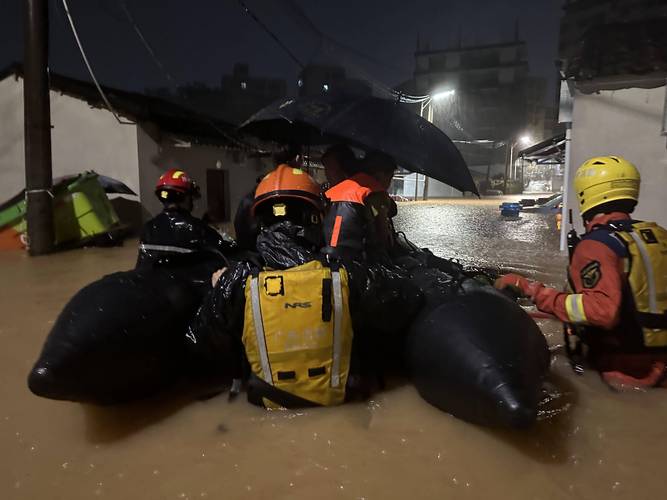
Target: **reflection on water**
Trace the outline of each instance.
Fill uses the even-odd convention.
[[[399,385],[374,396],[372,401],[328,409],[312,409],[296,412],[267,412],[251,406],[240,398],[230,404],[224,396],[198,401],[184,394],[159,397],[151,401],[115,408],[95,408],[40,399],[28,393],[25,378],[44,338],[65,301],[82,286],[104,274],[133,266],[135,253],[130,242],[125,248],[80,250],[34,260],[13,252],[0,254],[3,282],[0,322],[0,499],[63,499],[117,498],[130,499],[282,498],[401,499],[407,498],[534,499],[663,498],[663,469],[667,397],[659,389],[645,394],[615,394],[604,387],[593,372],[575,377],[561,353],[560,325],[544,320],[538,321],[556,355],[537,426],[526,432],[499,432],[466,424],[425,404],[409,385]],[[401,205],[400,226],[416,242],[448,257],[517,269],[555,284],[562,281],[564,260],[555,253],[556,241],[547,218],[529,215],[517,221],[500,220],[495,205]]]
[[[558,237],[553,216],[534,213],[523,213],[517,218],[500,217],[498,202],[486,203],[479,202],[474,204],[455,203],[401,204],[396,221],[397,230],[402,231],[419,246],[429,248],[438,255],[459,259],[464,263],[488,267],[499,266],[506,270],[517,271],[547,281],[549,277],[555,278],[562,275],[565,261],[557,256]]]

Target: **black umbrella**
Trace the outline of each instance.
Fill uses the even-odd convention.
[[[398,102],[369,96],[353,97],[346,95],[325,94],[321,96],[281,100],[259,111],[242,125],[241,131],[265,140],[287,143],[314,144],[330,144],[338,142],[346,142],[366,150],[377,150],[392,156],[399,165],[411,171],[420,173],[443,182],[461,191],[478,192],[464,159],[454,144],[444,132],[416,114],[405,105]]]

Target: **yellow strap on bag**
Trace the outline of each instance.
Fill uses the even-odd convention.
[[[260,272],[257,276],[248,276],[245,292],[246,303],[243,335],[242,339],[253,374],[275,388],[316,404],[325,406],[343,403],[350,362],[353,332],[349,310],[348,274],[343,268],[333,271],[316,260],[306,264],[285,270]],[[275,406],[265,397],[266,406]]]
[[[634,298],[639,320],[643,327],[644,346],[649,347],[667,347],[667,328],[663,326],[667,318],[667,230],[652,222],[637,222],[632,224],[633,231],[619,231],[615,233],[626,243],[630,257],[630,269],[628,278]]]

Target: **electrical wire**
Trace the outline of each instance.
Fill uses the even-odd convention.
[[[112,113],[119,124],[137,125],[136,123],[131,121],[121,119],[119,115],[109,101],[98,81],[94,73],[81,42],[66,0],[62,0],[63,7],[68,19],[74,37],[83,60],[94,83],[98,91],[108,110]]]
[[[355,54],[360,57],[377,65],[390,69],[399,73],[403,73],[403,70],[388,64],[357,49],[348,45],[342,43],[318,29],[299,5],[293,0],[280,0],[282,4],[288,6],[287,10],[292,12],[299,16],[303,22],[307,24],[329,47],[339,51]],[[398,91],[384,84],[372,76],[359,65],[353,64],[358,73],[368,81],[373,86],[391,96],[396,98],[400,102],[412,104],[420,103],[429,99],[431,95],[425,95],[415,96]]]
[[[152,46],[146,39],[135,21],[124,0],[119,0],[119,4],[125,15],[128,21],[131,25],[153,61],[163,74],[169,83],[176,86],[176,81],[158,58]]]
[[[120,6],[124,13],[127,20],[134,30],[145,49],[174,91],[178,92],[178,83],[157,56],[155,51],[144,35],[131,13],[124,0],[119,0]],[[218,133],[224,138],[242,149],[247,149],[247,145],[236,138],[228,134],[215,124],[213,120],[206,116],[201,117]]]
[[[246,3],[242,0],[237,0],[242,9],[278,44],[301,69],[305,69],[305,66],[287,46],[287,45],[280,40],[277,35],[272,32],[268,26],[264,23],[247,7]]]

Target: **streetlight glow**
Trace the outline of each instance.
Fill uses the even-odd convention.
[[[431,98],[436,101],[446,98],[451,97],[455,95],[455,90],[451,89],[433,94]]]
[[[531,144],[533,142],[531,137],[528,135],[522,135],[519,140],[522,145],[527,146]]]

